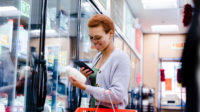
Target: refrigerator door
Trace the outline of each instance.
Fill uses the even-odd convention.
[[[45,102],[44,110],[47,112],[51,111],[52,112],[65,112],[76,106],[77,101],[75,93],[73,97],[70,96],[72,92],[70,88],[70,84],[66,75],[66,67],[69,66],[73,66],[73,61],[71,61],[76,59],[76,46],[77,32],[78,34],[77,28],[77,24],[78,18],[77,20],[78,8],[78,0],[48,0],[46,12],[46,25],[45,46],[45,57],[47,69],[47,94]],[[33,41],[40,42],[39,38],[38,38]]]
[[[47,95],[45,105],[45,109],[54,112],[64,112],[68,111],[70,112],[74,112],[77,107],[81,104],[80,100],[80,90],[72,86],[71,85],[66,74],[66,67],[68,66],[77,67],[74,65],[74,61],[79,59],[90,63],[92,59],[97,52],[91,46],[90,39],[88,35],[87,22],[91,16],[97,13],[92,6],[91,3],[86,0],[48,0],[47,9],[46,28],[45,51],[45,57],[47,68]],[[35,40],[39,42],[39,39]]]
[[[2,112],[24,112],[27,105],[26,106],[27,97],[28,99],[32,96],[25,97],[28,95],[26,90],[29,88],[28,82],[30,81],[30,77],[33,76],[34,62],[39,53],[39,49],[36,49],[39,47],[39,43],[33,41],[41,36],[36,34],[41,31],[41,17],[42,1],[38,0],[1,0],[0,3],[0,104]]]

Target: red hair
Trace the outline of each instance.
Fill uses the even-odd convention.
[[[95,15],[89,19],[88,23],[88,27],[96,27],[100,25],[102,25],[104,29],[105,32],[107,33],[112,30],[114,33],[114,24],[112,20],[107,16],[106,16],[103,14],[97,14]]]

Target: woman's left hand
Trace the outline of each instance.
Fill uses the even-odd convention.
[[[72,85],[77,87],[83,90],[87,89],[86,88],[86,85],[83,83],[77,80],[74,76],[70,76],[69,79]]]

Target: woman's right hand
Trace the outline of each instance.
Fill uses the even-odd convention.
[[[88,70],[90,69],[85,69],[83,66],[80,70],[81,73],[87,77],[91,75],[92,73],[93,72]]]

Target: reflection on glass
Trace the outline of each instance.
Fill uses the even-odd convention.
[[[94,46],[92,45],[91,44],[89,36],[87,24],[90,17],[91,17],[95,14],[97,13],[91,6],[91,4],[85,0],[82,1],[81,12],[81,25],[80,40],[79,47],[80,51],[79,54],[80,52],[80,57],[78,57],[82,60],[87,60],[91,61],[94,57],[97,52]]]

